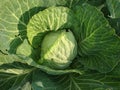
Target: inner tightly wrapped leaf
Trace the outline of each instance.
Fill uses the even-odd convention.
[[[77,53],[77,43],[72,32],[69,29],[68,31],[64,30],[58,30],[60,31],[51,32],[47,34],[43,40],[41,47],[41,60],[40,58],[39,63],[43,63],[41,64],[46,65],[52,68],[57,69],[63,69],[69,66],[74,58],[76,57]]]

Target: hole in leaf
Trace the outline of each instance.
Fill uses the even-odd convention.
[[[16,38],[18,35],[15,35]]]
[[[69,32],[69,29],[66,29],[66,32]]]

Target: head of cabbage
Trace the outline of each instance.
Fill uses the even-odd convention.
[[[28,39],[32,47],[39,49],[40,52],[39,53],[40,57],[38,61],[39,64],[42,65],[49,67],[53,69],[64,69],[68,67],[71,63],[74,58],[76,57],[77,53],[77,43],[74,36],[72,32],[72,30],[67,29],[70,28],[72,24],[72,12],[69,8],[60,6],[61,7],[51,7],[39,12],[39,13],[33,16],[30,20],[27,26],[27,33]]]
[[[41,49],[41,56],[40,54],[41,60],[40,58],[39,63],[43,63],[42,64],[50,67],[56,69],[63,69],[69,66],[72,61],[76,56],[77,52],[77,44],[73,34],[70,30],[58,30],[60,31],[49,32],[44,38],[42,42]]]

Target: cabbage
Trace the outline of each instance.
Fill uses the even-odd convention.
[[[44,38],[42,42],[41,49],[41,57],[40,61],[41,63],[41,59],[43,64],[51,67],[57,69],[63,69],[69,66],[72,62],[76,56],[77,54],[77,43],[73,34],[70,30],[66,31],[67,30],[58,30],[60,31],[50,32],[44,37]]]

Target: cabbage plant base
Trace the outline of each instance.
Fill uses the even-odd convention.
[[[17,89],[26,90],[72,90],[120,90],[120,62],[119,64],[120,56],[120,38],[114,31],[118,32],[119,28],[118,24],[114,26],[109,23],[108,21],[113,19],[118,20],[120,14],[119,10],[120,4],[119,0],[97,0],[96,2],[88,0],[26,0],[13,0],[9,1],[5,0],[1,2],[0,9],[1,9],[0,18],[0,90],[19,90]],[[110,17],[106,18],[103,14],[107,14],[100,11],[105,2],[109,11],[108,12]],[[111,22],[115,24],[117,23]]]

